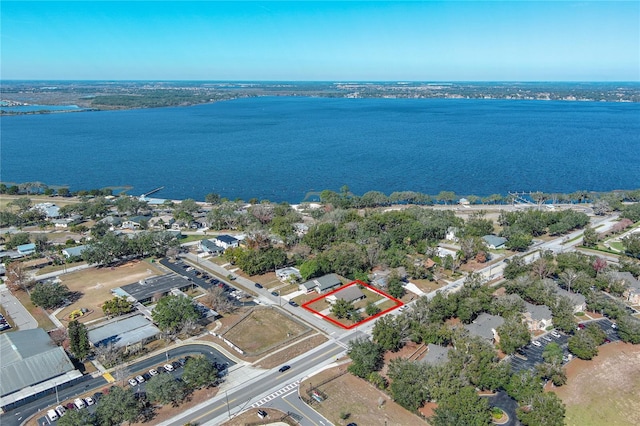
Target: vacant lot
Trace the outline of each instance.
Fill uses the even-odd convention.
[[[224,337],[232,342],[248,354],[258,354],[287,340],[290,340],[310,330],[302,324],[289,318],[273,308],[255,308],[248,316],[243,319],[224,334]]]
[[[87,322],[104,316],[100,307],[106,301],[112,298],[111,290],[155,275],[161,275],[165,273],[154,265],[144,261],[135,261],[116,267],[92,268],[60,276],[61,281],[73,292],[78,292],[82,294],[79,300],[62,310],[57,316],[64,324],[69,318],[69,314],[76,309],[85,308],[93,312],[77,319],[81,322]]]
[[[320,403],[314,403],[312,407],[336,425],[345,425],[352,422],[361,425],[375,426],[394,425],[429,425],[426,421],[406,410],[394,402],[383,392],[377,389],[369,383],[348,373],[346,373],[317,388],[327,395],[327,399]],[[345,370],[347,366],[342,366],[333,368],[313,376],[300,384],[300,390],[304,395],[313,383],[318,383],[335,376],[340,372]],[[349,413],[348,419],[344,420],[340,419],[340,413]]]
[[[566,424],[570,426],[592,426],[607,425],[611,426],[634,425],[640,424],[640,402],[638,398],[640,394],[640,345],[633,345],[622,343],[615,343],[601,346],[597,357],[590,361],[575,359],[570,362],[567,368],[568,384],[554,390],[567,406]]]

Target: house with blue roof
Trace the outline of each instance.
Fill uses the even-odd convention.
[[[35,253],[36,249],[36,247],[35,243],[30,243],[26,244],[20,245],[16,247],[18,254],[26,256]]]

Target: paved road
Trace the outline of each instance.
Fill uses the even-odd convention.
[[[5,310],[8,317],[10,317],[16,329],[23,330],[34,329],[38,327],[38,323],[28,311],[10,291],[5,284],[0,285],[0,302]]]
[[[4,414],[0,415],[0,424],[3,426],[18,426],[29,417],[43,410],[56,405],[58,401],[66,401],[75,398],[80,395],[101,391],[105,387],[109,385],[107,381],[101,376],[94,378],[87,375],[78,383],[68,388],[58,390],[58,397],[57,399],[55,393],[44,396],[34,401],[19,407]],[[189,344],[172,348],[168,352],[144,359],[131,365],[128,369],[132,376],[145,372],[154,367],[165,364],[167,359],[175,359],[189,355],[193,355],[202,354],[212,361],[220,363],[228,363],[231,369],[236,363],[209,345],[195,344]]]
[[[337,358],[345,353],[345,347],[333,341],[330,341],[292,360],[287,364],[292,367],[281,374],[277,369],[270,370],[242,384],[228,390],[222,389],[216,397],[169,420],[159,424],[159,426],[181,426],[188,422],[195,423],[204,426],[212,426],[217,425],[245,410],[255,403],[286,386],[304,378],[309,372],[334,362]],[[300,424],[304,426],[318,424],[304,417]],[[323,424],[331,424],[326,420]]]

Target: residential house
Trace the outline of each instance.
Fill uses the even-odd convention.
[[[558,296],[567,297],[570,301],[573,307],[573,313],[581,312],[585,311],[586,307],[586,298],[582,295],[578,293],[573,293],[568,291],[561,288],[558,288],[556,292]]]
[[[121,227],[127,229],[133,230],[143,228],[146,223],[147,226],[152,216],[133,216],[123,221]]]
[[[78,257],[82,256],[82,253],[87,249],[87,245],[81,245],[79,246],[66,248],[62,250],[62,254],[68,259],[74,257]]]
[[[395,272],[401,280],[405,280],[407,277],[407,273],[405,267],[400,267],[393,269],[374,269],[369,276],[372,285],[381,288],[386,288],[389,280],[390,276]]]
[[[499,336],[496,330],[504,323],[504,319],[499,316],[482,313],[470,324],[465,325],[464,328],[473,336],[478,336],[493,343],[499,343]]]
[[[552,314],[551,309],[544,305],[534,305],[525,301],[525,307],[524,318],[530,331],[544,330],[548,327],[552,326]]]
[[[493,250],[500,249],[504,248],[505,243],[507,242],[507,238],[500,237],[493,235],[486,235],[481,238],[486,242],[488,248]]]
[[[33,254],[36,251],[36,247],[35,243],[30,243],[26,244],[20,245],[16,247],[18,254],[25,256]]]
[[[218,245],[211,240],[207,239],[206,239],[199,241],[199,249],[204,252],[214,255],[220,255],[224,252],[224,248]]]
[[[82,221],[83,217],[81,215],[75,214],[73,215],[72,215],[67,218],[60,218],[52,220],[51,223],[53,223],[56,228],[67,228],[74,225],[78,224]]]
[[[159,215],[161,216],[156,216],[149,219],[148,224],[149,229],[160,229],[160,230],[169,228],[174,224],[175,220],[172,215]]]
[[[301,223],[293,223],[294,231],[298,237],[302,237],[306,234],[308,233],[309,227],[309,226],[304,223],[299,222]]]
[[[118,217],[110,215],[109,215],[97,222],[100,223],[105,223],[109,225],[111,230],[112,230],[116,227],[121,225],[122,224],[122,220]]]
[[[626,287],[626,288],[623,294],[627,301],[634,305],[640,304],[640,281],[633,276],[630,272],[622,272],[616,271],[611,273],[612,277],[617,281],[622,282]]]
[[[311,280],[304,283],[300,284],[300,290],[304,291],[309,292],[315,291],[321,294],[334,289],[343,284],[336,274],[328,274]]]
[[[365,295],[360,289],[357,285],[353,284],[330,295],[326,299],[328,303],[334,304],[339,300],[343,300],[349,303],[353,303],[360,300],[364,299]]]
[[[213,238],[212,239],[213,242],[218,245],[224,248],[225,249],[230,248],[234,248],[239,246],[239,240],[231,236],[222,234],[224,235],[219,235]]]
[[[276,269],[275,271],[276,275],[279,280],[284,282],[289,280],[293,278],[297,281],[302,279],[300,272],[297,268],[293,267],[285,267],[287,268]]]
[[[52,203],[40,203],[33,206],[31,210],[39,210],[49,219],[53,219],[59,217],[59,212],[60,208],[56,205]]]
[[[419,361],[427,364],[436,365],[440,365],[446,363],[448,360],[448,353],[453,349],[451,348],[433,344],[429,343],[427,347],[428,351]]]

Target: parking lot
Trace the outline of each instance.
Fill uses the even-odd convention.
[[[166,259],[161,259],[160,263],[174,272],[187,278],[205,291],[216,286],[223,289],[230,301],[239,306],[250,306],[256,303],[252,301],[242,301],[243,297],[247,295],[244,291],[233,286],[228,282],[219,278],[215,277],[210,273],[196,268],[191,265],[180,260],[174,262],[170,262]]]
[[[570,336],[558,331],[559,337],[555,337],[550,332],[533,339],[541,344],[538,346],[532,343],[521,349],[520,352],[510,356],[508,361],[511,365],[513,371],[534,370],[536,365],[544,362],[542,356],[544,349],[549,343],[554,342],[558,344],[563,350],[565,356],[564,361],[565,365],[569,361],[571,357],[568,350],[568,340]],[[620,339],[615,328],[612,327],[612,322],[608,319],[603,319],[585,322],[578,325],[583,324],[596,323],[607,335],[608,342],[604,343],[619,341]]]

